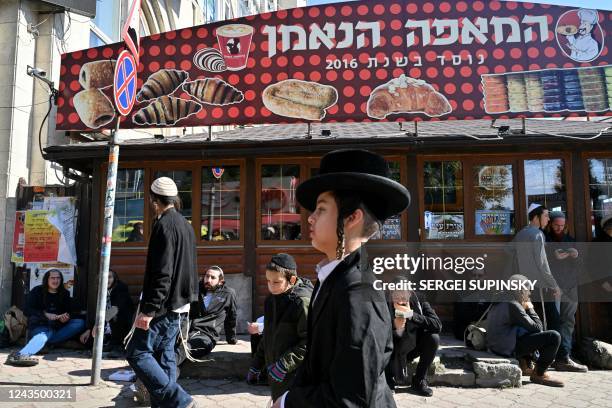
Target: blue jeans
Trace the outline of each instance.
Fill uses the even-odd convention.
[[[151,398],[152,407],[169,407],[184,408],[193,400],[176,381],[176,365],[174,348],[179,329],[179,315],[169,311],[166,315],[155,318],[150,322],[149,331],[136,328],[127,348],[127,361],[148,390]]]
[[[83,332],[85,328],[85,321],[81,319],[71,319],[58,329],[47,326],[40,326],[33,328],[30,334],[31,339],[19,352],[20,355],[29,356],[33,355],[40,351],[45,345],[46,343],[55,344],[63,342]]]

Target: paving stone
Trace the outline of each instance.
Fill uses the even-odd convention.
[[[473,368],[476,375],[476,385],[483,387],[519,387],[522,385],[521,378],[521,371],[519,367],[513,364],[505,363],[501,363],[491,364],[483,362],[473,362]]]

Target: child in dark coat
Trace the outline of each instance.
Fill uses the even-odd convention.
[[[264,308],[264,333],[252,360],[251,367],[247,376],[247,382],[252,385],[257,382],[263,368],[267,367],[268,382],[271,388],[273,401],[287,391],[292,383],[296,370],[302,362],[306,353],[307,331],[307,313],[313,288],[311,281],[297,277],[297,267],[294,259],[290,255],[281,253],[273,256],[266,268],[266,276],[269,290],[271,294],[266,298]]]

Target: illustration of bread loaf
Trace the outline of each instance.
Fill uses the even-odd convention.
[[[334,105],[337,101],[338,95],[337,91],[334,87],[313,82],[290,79],[269,86],[263,91],[262,98],[263,102],[267,109],[276,114],[281,116],[311,120],[322,120],[326,114],[326,109]]]
[[[244,98],[243,93],[223,80],[216,78],[206,78],[184,83],[182,87],[186,92],[199,101],[203,103],[215,105],[227,105],[241,102]]]
[[[82,66],[79,75],[79,82],[84,89],[99,88],[104,88],[113,85],[113,80],[116,61],[114,60],[100,60],[86,63]]]
[[[424,113],[429,116],[440,116],[451,112],[452,108],[446,97],[437,91],[429,84],[425,81],[402,75],[376,88],[371,94],[367,104],[367,112],[370,117],[378,119],[384,119],[388,114],[403,113]]]
[[[202,105],[193,101],[167,96],[162,96],[147,106],[136,112],[133,116],[133,123],[140,125],[172,125],[181,120],[189,116],[198,112],[202,109]]]
[[[579,28],[574,25],[559,25],[556,30],[558,34],[567,35],[573,35],[577,33]]]
[[[115,116],[113,105],[103,92],[96,88],[93,88],[81,91],[76,94],[73,99],[74,106],[81,121],[88,127],[92,129],[95,129],[107,124],[113,120]]]
[[[143,85],[136,97],[139,102],[150,100],[173,93],[189,76],[186,71],[171,69],[162,69],[149,76],[147,80]]]

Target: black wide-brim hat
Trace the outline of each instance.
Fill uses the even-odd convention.
[[[319,174],[301,183],[296,190],[296,198],[303,207],[312,212],[315,210],[318,196],[324,192],[342,190],[357,193],[368,208],[378,220],[383,221],[407,208],[410,203],[410,193],[403,185],[391,179],[388,164],[382,156],[366,150],[356,149],[346,149],[329,152],[321,160]]]

